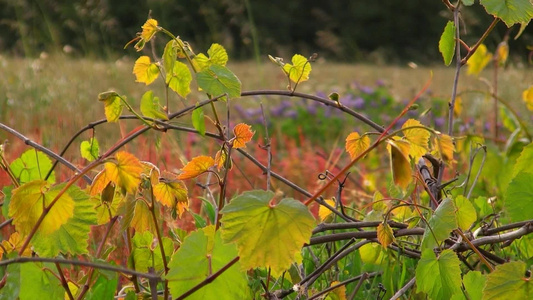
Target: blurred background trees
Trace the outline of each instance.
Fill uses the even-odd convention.
[[[262,0],[153,0],[139,1],[99,0],[67,1],[39,0],[0,0],[0,52],[16,55],[36,56],[43,52],[66,51],[74,55],[95,56],[110,58],[125,55],[121,48],[139,32],[151,9],[151,15],[172,32],[179,32],[182,38],[191,42],[197,51],[205,51],[213,41],[225,45],[233,59],[250,59],[267,54],[288,57],[295,52],[307,55],[316,52],[328,59],[349,62],[395,63],[409,61],[428,63],[440,60],[438,49],[438,40],[447,20],[451,18],[441,1],[409,1],[387,0],[376,1]],[[465,39],[479,37],[491,21],[479,4],[463,9]],[[533,32],[529,27],[518,41],[510,40],[512,54],[525,61],[528,51],[526,47],[533,44]],[[497,29],[485,43],[493,50],[508,30],[504,24],[499,24]],[[511,38],[519,31],[516,25],[511,32]]]

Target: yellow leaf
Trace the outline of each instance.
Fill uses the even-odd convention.
[[[507,42],[506,41],[502,41],[498,46],[496,51],[497,59],[498,64],[504,66],[508,58],[509,52],[509,47]]]
[[[10,236],[8,240],[6,240],[2,241],[2,246],[4,247],[0,247],[0,259],[2,256],[3,250],[7,251],[4,253],[8,254],[14,252],[18,252],[22,246],[25,240],[25,237],[21,236],[19,232],[15,232],[10,235]],[[31,248],[27,247],[23,253],[22,256],[31,256],[32,252]]]
[[[391,227],[386,223],[381,223],[377,228],[377,236],[378,240],[383,247],[385,248],[387,247],[394,242],[395,242],[395,238]]]
[[[134,214],[130,224],[137,232],[143,232],[147,230],[151,230],[153,225],[152,215],[146,203],[142,200],[136,200],[134,204],[135,205],[134,210]]]
[[[455,150],[455,147],[453,143],[453,139],[448,135],[444,134],[438,134],[438,137],[435,137],[433,142],[435,146],[434,146],[436,151],[438,152],[443,159],[448,161],[453,160],[453,154]]]
[[[523,91],[522,96],[523,101],[526,103],[528,110],[533,111],[533,86],[532,84],[529,88]]]
[[[488,52],[487,47],[483,44],[481,44],[467,62],[468,69],[466,73],[470,75],[474,75],[478,76],[479,74],[486,66],[491,60],[492,58],[492,54]]]
[[[323,222],[325,222],[328,217],[332,214],[332,211],[328,208],[326,206],[320,205],[319,208],[319,212],[318,212],[320,220]],[[330,205],[330,206],[335,207],[335,200],[331,199],[326,199],[325,202]]]
[[[392,212],[393,216],[394,214],[393,220],[400,222],[404,222],[408,219],[412,217],[416,216],[411,209],[407,206],[398,206],[400,207],[396,207]]]
[[[159,31],[158,27],[158,23],[157,20],[153,19],[149,19],[143,24],[142,29],[141,38],[145,40],[145,42],[147,42]]]
[[[342,286],[337,287],[327,294],[327,297],[324,299],[331,300],[346,300],[346,286],[344,285],[340,285]],[[332,283],[331,281],[330,287],[334,286],[340,283],[339,281],[333,281]]]
[[[178,177],[178,179],[182,180],[194,178],[203,173],[207,171],[210,167],[214,166],[214,159],[208,156],[199,156],[194,158],[182,168],[182,172]]]
[[[397,145],[401,145],[401,141],[388,141],[388,149],[390,154],[391,166],[393,176],[393,180],[395,184],[404,189],[411,183],[412,179],[412,173],[411,166],[408,159],[400,149]]]
[[[69,280],[67,284],[69,288],[69,289],[71,292],[71,294],[75,296],[77,294],[79,287],[74,283],[70,281]],[[65,300],[69,300],[70,298],[70,297],[67,292],[65,292],[64,299]]]
[[[108,122],[114,122],[118,121],[122,113],[123,107],[121,98],[119,94],[113,91],[107,91],[109,92],[100,93],[98,96],[98,100],[104,102],[105,106],[105,112],[106,118]]]
[[[370,243],[362,246],[359,250],[361,261],[366,264],[370,264],[379,265],[386,261],[385,258],[386,258],[386,254],[383,247],[382,248],[381,244],[375,243]]]
[[[158,167],[151,163],[152,162],[141,161],[141,164],[143,168],[142,174],[147,177],[150,178],[151,185],[154,186],[158,184],[159,183],[160,173],[161,173]]]
[[[177,179],[176,175],[166,172],[165,172],[162,179],[160,183],[159,183],[153,187],[153,191],[154,195],[159,202],[166,206],[171,208],[176,207],[178,211],[180,218],[183,213],[188,207],[189,202],[188,193],[187,189],[183,182]]]
[[[351,132],[346,139],[345,149],[349,153],[352,160],[354,159],[358,156],[370,146],[370,141],[369,137],[365,135],[361,137],[358,132]]]
[[[235,136],[233,142],[233,148],[244,148],[246,147],[246,143],[250,141],[253,136],[255,132],[251,131],[251,126],[243,123],[239,123],[241,124],[238,124],[234,127],[233,132]]]
[[[209,57],[209,58],[202,53],[200,53],[195,57],[193,61],[198,68],[199,72],[207,68],[212,65],[216,65],[225,66],[228,60],[228,56],[226,51],[224,47],[217,43],[213,43],[207,52]]]
[[[309,79],[309,75],[311,71],[311,65],[305,57],[296,53],[292,58],[292,64],[287,63],[283,65],[283,69],[289,76],[290,80],[296,83],[301,82],[307,81]]]
[[[463,109],[462,98],[459,96],[457,96],[455,100],[454,109],[454,114],[456,117],[460,116],[461,113]]]
[[[59,195],[60,187],[51,189],[49,184],[43,180],[35,180],[27,183],[14,190],[12,198],[9,207],[9,216],[13,218],[13,223],[21,234],[25,236],[29,234],[42,214],[44,209],[43,208],[47,206]],[[68,193],[63,193],[51,208],[43,220],[38,229],[40,233],[49,234],[55,232],[73,216],[75,203]]]
[[[133,69],[133,73],[136,77],[136,82],[141,82],[147,85],[151,84],[159,75],[159,68],[155,63],[151,63],[150,57],[146,56],[140,56],[136,61]]]
[[[428,144],[430,135],[429,131],[423,128],[414,128],[408,129],[406,128],[418,126],[424,126],[418,121],[413,119],[409,119],[402,126],[404,138],[410,142],[410,154],[416,162],[420,157],[428,152]]]
[[[105,163],[105,167],[107,175],[111,181],[131,194],[135,194],[137,188],[141,181],[141,177],[140,175],[143,170],[143,167],[139,160],[133,155],[127,152],[122,151],[116,153],[115,157],[117,161]]]
[[[226,160],[227,158],[227,154],[226,150],[222,149],[218,151],[217,152],[215,156],[215,166],[216,166],[218,171],[220,172],[220,171],[225,165]],[[231,162],[230,161],[230,170],[232,166]]]
[[[372,210],[377,211],[384,213],[388,210],[388,207],[387,202],[383,201],[382,201],[384,197],[383,196],[379,191],[376,191],[374,194],[372,203]]]
[[[107,169],[104,169],[98,173],[94,178],[91,186],[89,192],[90,195],[93,196],[101,193],[111,180],[107,175],[106,170]]]

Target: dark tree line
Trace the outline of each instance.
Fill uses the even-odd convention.
[[[191,42],[199,51],[203,51],[213,42],[224,44],[234,59],[249,59],[254,57],[258,48],[261,52],[286,57],[296,52],[308,55],[316,51],[323,57],[345,61],[372,61],[383,60],[390,62],[413,60],[420,62],[430,62],[440,59],[437,43],[445,24],[450,17],[441,1],[409,1],[387,0],[378,1],[260,0],[157,0],[135,1],[90,0],[77,1],[31,0],[0,0],[0,52],[18,55],[36,56],[43,51],[55,51],[69,45],[75,54],[111,57],[123,54],[122,48],[140,29],[139,25],[147,18],[149,13],[172,32],[179,32],[182,38]],[[481,6],[477,5],[462,9],[468,36],[479,37],[491,21]],[[529,30],[516,42],[511,39],[511,46],[515,54],[525,59],[527,51],[526,46],[533,44],[533,34]],[[500,23],[497,32],[486,42],[491,50],[502,40],[507,28]],[[518,30],[516,25],[511,34],[515,34]]]

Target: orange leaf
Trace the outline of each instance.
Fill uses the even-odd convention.
[[[104,169],[98,173],[94,178],[93,182],[90,188],[89,193],[92,197],[93,196],[101,193],[111,180],[107,175],[106,169]]]
[[[215,166],[216,166],[218,171],[220,172],[220,170],[224,167],[227,156],[226,150],[222,149],[218,151],[217,152],[215,156]]]
[[[162,180],[158,184],[153,187],[153,191],[154,195],[159,202],[168,207],[177,207],[180,218],[182,214],[188,207],[189,200],[188,197],[188,192],[186,186],[173,174],[165,172]]]
[[[214,159],[208,156],[199,156],[194,158],[182,168],[182,173],[177,178],[181,180],[194,178],[201,174],[205,172],[211,167],[215,165]]]
[[[358,156],[369,147],[370,143],[370,141],[369,137],[365,135],[366,136],[361,137],[358,132],[354,132],[350,134],[347,136],[346,141],[345,147],[347,152],[349,153],[352,160],[356,158]]]
[[[122,151],[115,154],[116,162],[109,162],[105,164],[106,172],[109,179],[117,185],[126,190],[127,193],[133,194],[136,192],[137,188],[141,181],[141,177],[140,175],[143,170],[143,167],[139,160],[133,155],[127,152]]]
[[[383,247],[385,248],[395,241],[395,238],[391,227],[386,223],[382,223],[378,225],[377,230],[377,236],[378,240]]]
[[[251,126],[243,123],[240,123],[235,126],[233,131],[235,136],[233,143],[233,148],[245,148],[246,146],[245,144],[250,141],[253,136],[255,132],[251,131]]]

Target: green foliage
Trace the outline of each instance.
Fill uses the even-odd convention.
[[[81,156],[89,161],[93,161],[97,159],[99,156],[99,144],[96,138],[91,138],[87,141],[83,141],[80,145],[80,150]]]
[[[504,21],[508,28],[517,23],[528,23],[533,17],[533,3],[529,0],[511,0],[502,2],[497,0],[480,0],[480,2],[485,8],[488,13],[493,15],[499,18]]]
[[[442,201],[429,220],[428,225],[431,230],[427,230],[424,234],[422,242],[422,249],[431,249],[439,243],[448,237],[453,229],[457,228],[457,222],[454,204],[452,200],[447,198]]]
[[[520,172],[516,175],[509,185],[504,198],[504,203],[508,216],[512,222],[524,221],[530,219],[533,214],[533,186],[531,183],[533,179],[533,173]]]
[[[19,298],[23,300],[37,299],[43,297],[47,299],[63,299],[65,294],[60,281],[45,269],[54,268],[52,264],[47,264],[43,265],[39,263],[28,263],[20,265],[20,285],[24,287],[33,287],[31,288],[20,289]]]
[[[431,249],[427,249],[422,252],[422,255],[416,269],[416,276],[417,292],[422,292],[427,293],[430,299],[449,299],[453,296],[461,293],[461,277],[460,262],[455,253],[451,250],[444,250],[437,258]]]
[[[241,82],[230,70],[223,66],[219,65],[212,65],[207,67],[197,74],[197,78],[198,86],[209,94],[214,96],[218,96],[227,94],[231,98],[235,98],[240,96],[241,90]],[[226,100],[226,97],[222,98]]]
[[[506,263],[498,266],[493,272],[487,276],[487,282],[483,290],[483,295],[482,299],[491,300],[511,298],[520,299],[531,299],[533,296],[532,282],[526,276],[526,271],[527,267],[526,263],[519,261]]]
[[[455,53],[455,35],[456,27],[452,21],[448,21],[441,36],[439,43],[439,50],[443,56],[445,65],[450,65]]]
[[[44,180],[46,175],[52,167],[52,162],[46,155],[39,151],[32,149],[26,151],[18,158],[11,163],[9,167],[15,176],[19,181],[20,184],[28,183],[28,182],[41,179]],[[51,183],[55,183],[55,175],[53,171],[46,181]]]

